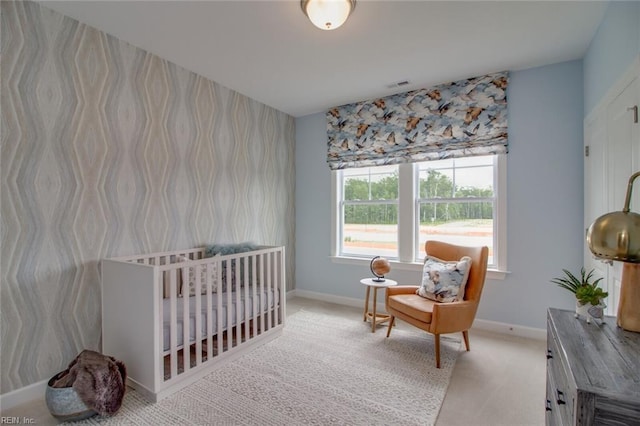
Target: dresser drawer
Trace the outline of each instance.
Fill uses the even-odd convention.
[[[560,416],[560,412],[554,399],[553,394],[554,386],[555,386],[549,373],[547,373],[546,395],[545,408],[545,422],[546,426],[558,426],[562,425],[562,421]]]
[[[553,334],[550,327],[548,328],[547,337],[547,395],[546,399],[550,401],[550,408],[555,414],[555,418],[562,424],[567,425],[574,424],[575,389],[570,384],[560,349],[557,339]]]

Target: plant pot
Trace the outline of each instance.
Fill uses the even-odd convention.
[[[597,305],[593,305],[590,303],[582,304],[578,301],[576,301],[576,310],[575,317],[577,318],[582,317],[586,318],[586,322],[590,324],[592,320],[597,320],[602,321],[604,314],[604,309],[607,306],[602,303]]]
[[[54,388],[52,386],[55,382],[64,372],[60,372],[51,378],[48,382],[45,394],[45,398],[47,406],[52,416],[61,421],[79,421],[94,416],[97,412],[87,407],[78,395],[73,387]]]

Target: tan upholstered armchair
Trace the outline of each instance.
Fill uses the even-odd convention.
[[[468,279],[465,290],[464,300],[450,303],[440,303],[419,296],[416,292],[419,286],[403,286],[387,287],[386,292],[385,303],[386,309],[390,316],[387,334],[388,338],[396,317],[434,335],[435,341],[436,367],[440,369],[440,334],[462,332],[467,352],[469,348],[469,342],[468,331],[471,327],[475,317],[485,280],[488,258],[488,247],[468,247],[453,245],[437,241],[426,241],[425,250],[428,255],[447,261],[458,260],[465,256],[471,257],[472,261]]]

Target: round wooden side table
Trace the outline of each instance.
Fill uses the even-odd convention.
[[[373,278],[364,278],[359,281],[360,283],[366,286],[366,293],[364,310],[363,321],[371,320],[372,332],[375,332],[377,324],[388,321],[390,316],[386,314],[376,314],[377,296],[377,291],[381,288],[385,288],[397,285],[396,281],[390,279],[386,279],[383,281],[377,281]],[[371,288],[373,288],[373,304],[372,311],[369,311],[369,297]]]

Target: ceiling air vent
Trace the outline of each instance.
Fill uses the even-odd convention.
[[[387,85],[387,88],[393,88],[402,87],[408,85],[410,82],[408,80],[405,80],[397,82]]]

